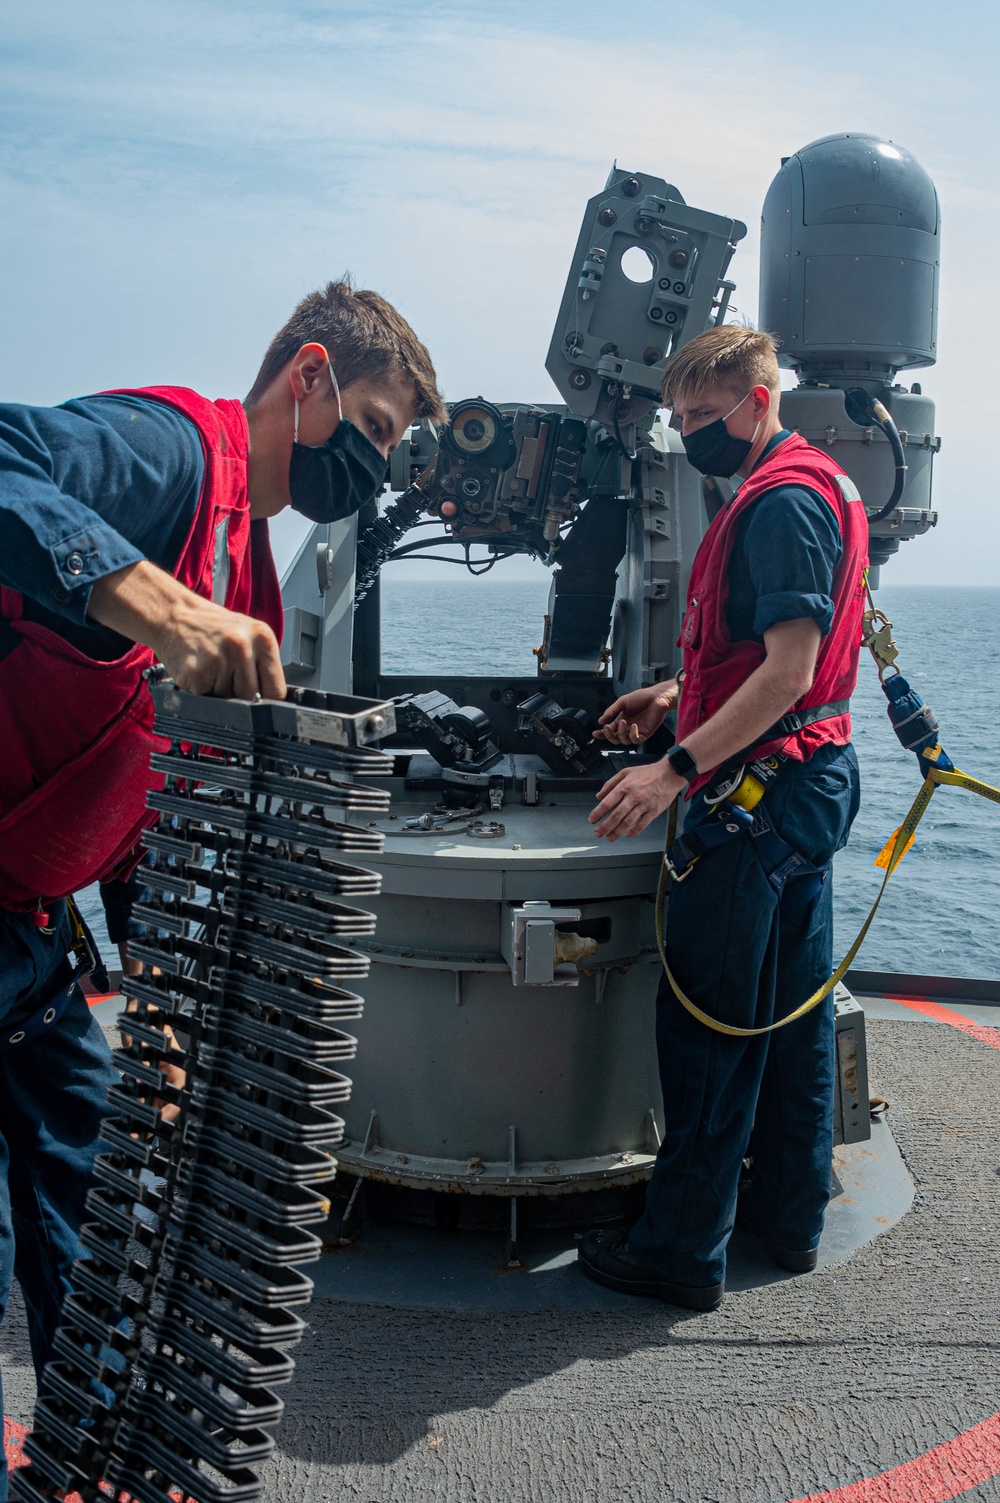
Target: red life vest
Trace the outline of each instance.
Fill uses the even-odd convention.
[[[856,684],[864,607],[863,574],[868,562],[868,532],[866,511],[855,486],[830,457],[794,433],[777,446],[740,486],[732,502],[715,516],[697,551],[690,578],[687,607],[678,644],[683,650],[684,679],[678,713],[677,740],[681,741],[720,709],[766,658],[765,645],[752,640],[732,642],[727,624],[728,566],[740,518],[763,493],[785,486],[807,487],[828,502],[836,515],[844,547],[832,581],[834,613],[830,632],[821,640],[812,687],[792,708],[799,711],[850,699]],[[778,750],[795,760],[806,761],[822,744],[847,744],[852,737],[849,713],[817,721],[786,737],[755,747],[756,757]],[[711,780],[711,771],[690,781],[688,798]]]
[[[155,659],[152,650],[137,643],[122,658],[107,662],[91,659],[50,629],[25,618],[21,595],[0,587],[0,616],[20,640],[0,664],[0,908],[25,909],[70,895],[94,881],[136,864],[140,834],[153,818],[145,809],[146,792],[163,784],[150,770],[150,754],[167,743],[153,733],[153,701],[141,673]],[[204,455],[204,479],[193,521],[174,574],[195,593],[267,622],[280,638],[282,621],[280,589],[264,527],[251,527],[248,485],[249,432],[242,404],[229,400],[212,402],[185,388],[155,387],[106,395],[130,395],[160,401],[185,415],[198,428]]]

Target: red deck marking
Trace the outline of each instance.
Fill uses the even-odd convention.
[[[896,997],[887,997],[891,1000],[934,1019],[948,1024],[995,1049],[1000,1049],[1000,1028],[978,1023],[962,1014],[927,999]]]
[[[1000,1474],[1000,1412],[922,1455],[880,1475],[834,1489],[793,1500],[792,1503],[943,1503]],[[962,1014],[927,999],[891,997],[893,1001],[954,1027],[994,1049],[1000,1049],[1000,1028],[980,1024]]]
[[[22,1446],[28,1432],[25,1426],[3,1415],[3,1441],[9,1470],[12,1471],[20,1467],[31,1465],[30,1461],[23,1455]],[[120,1491],[115,1497],[115,1503],[135,1503],[131,1496]],[[64,1503],[82,1503],[80,1495],[76,1492],[65,1496]],[[112,1496],[112,1487],[101,1481],[98,1486],[111,1502]],[[181,1503],[181,1493],[173,1490],[169,1495],[177,1503]],[[188,1498],[185,1503],[195,1503],[195,1500]]]
[[[26,1427],[3,1416],[3,1441],[8,1467],[12,1471],[26,1463],[21,1448],[27,1433]]]
[[[1000,1469],[1000,1414],[996,1414],[921,1456],[877,1476],[828,1491],[793,1500],[792,1503],[943,1503],[996,1476]]]
[[[122,996],[121,991],[115,991],[105,994],[85,994],[88,1006],[92,1008],[102,1003],[108,1002]]]

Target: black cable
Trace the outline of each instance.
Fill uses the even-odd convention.
[[[441,534],[431,538],[416,541],[398,546],[388,555],[388,559],[397,559],[435,545],[465,546],[461,540],[455,538],[448,534]]]
[[[444,562],[449,564],[453,564],[459,567],[466,567],[466,559],[452,556],[420,553],[408,559],[409,562],[430,561]],[[386,562],[394,561],[397,556],[393,554]]]
[[[490,571],[497,563],[503,559],[515,556],[518,550],[508,549],[496,551],[488,561],[482,560],[471,561],[469,555],[470,544],[466,544],[466,568],[475,578]],[[474,569],[473,562],[484,566]]]
[[[637,457],[637,451],[630,452],[625,446],[621,433],[617,407],[617,402],[615,402],[612,407],[613,428],[616,441],[622,454],[627,460],[632,461]]]
[[[471,559],[469,552],[472,544],[461,540],[445,536],[414,543],[397,549],[389,555],[385,562],[407,558],[409,562],[427,560],[453,563],[461,567],[468,567],[472,573],[487,572],[497,561],[514,556],[521,550],[513,549],[505,549],[498,551],[489,559]],[[465,549],[465,558],[425,553],[424,549],[442,543],[447,543]],[[471,564],[484,564],[484,569],[471,569]]]
[[[877,423],[884,433],[891,447],[895,464],[895,478],[893,488],[889,499],[881,509],[868,517],[869,524],[883,520],[894,510],[902,494],[907,470],[905,452],[898,429],[891,415],[881,402],[877,401],[873,404],[873,414]]]
[[[888,501],[876,512],[867,514],[869,525],[884,519],[895,509],[903,491],[907,469],[904,447],[897,427],[889,411],[880,400],[859,387],[845,392],[845,408],[850,419],[860,426],[877,425],[885,435],[892,451],[895,467],[894,485]]]

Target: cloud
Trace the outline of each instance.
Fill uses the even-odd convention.
[[[5,289],[0,397],[44,402],[109,385],[180,381],[219,395],[246,391],[267,341],[303,291],[348,267],[396,301],[431,347],[448,395],[551,400],[543,362],[585,201],[601,188],[612,160],[674,181],[689,202],[743,219],[751,229],[733,264],[738,309],[756,312],[756,226],[764,194],[782,155],[837,128],[871,129],[909,145],[938,180],[945,211],[940,367],[924,383],[938,397],[946,445],[939,467],[938,498],[948,522],[937,539],[909,545],[894,577],[995,578],[999,536],[978,489],[989,465],[987,388],[968,379],[981,360],[982,284],[1000,219],[995,184],[981,175],[995,112],[983,47],[940,41],[933,92],[914,86],[925,60],[918,22],[936,12],[919,0],[910,12],[915,40],[850,0],[834,39],[821,16],[781,7],[762,20],[732,2],[698,14],[622,1],[613,18],[597,3],[506,4],[495,17],[472,4],[273,4],[248,0],[172,0],[172,4],[50,1],[44,8],[17,7],[5,21],[0,283]]]

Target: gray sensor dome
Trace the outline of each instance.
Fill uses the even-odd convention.
[[[765,198],[762,221],[759,325],[780,339],[779,360],[808,380],[843,380],[844,376],[890,381],[898,369],[935,363],[940,215],[936,190],[930,176],[907,150],[869,134],[844,133],[821,138],[785,159]]]

